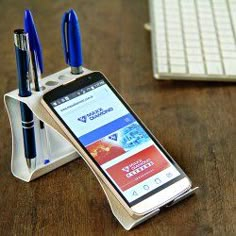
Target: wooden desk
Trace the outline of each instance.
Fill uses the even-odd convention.
[[[85,66],[94,69],[103,71],[175,159],[191,178],[194,185],[200,186],[200,190],[197,195],[149,220],[129,233],[131,235],[235,235],[236,228],[235,203],[236,188],[235,184],[236,122],[236,84],[230,83],[214,83],[170,81],[159,82],[154,80],[152,74],[151,54],[149,33],[144,30],[143,24],[149,20],[147,1],[128,0],[110,1],[106,0],[94,1],[31,1],[29,6],[25,1],[11,1],[3,0],[0,4],[0,14],[2,20],[0,24],[0,68],[1,72],[0,87],[1,97],[6,92],[16,88],[15,59],[12,36],[13,28],[22,27],[23,13],[24,8],[30,8],[34,14],[44,51],[45,69],[45,75],[55,72],[65,67],[61,48],[60,25],[62,13],[70,8],[74,8],[78,13],[82,30],[83,46]],[[13,177],[10,171],[11,145],[10,129],[8,119],[1,98],[0,128],[1,139],[0,150],[0,235],[122,235],[126,233],[113,216],[107,203],[104,195],[97,181],[83,161],[78,159],[31,183],[25,183]]]

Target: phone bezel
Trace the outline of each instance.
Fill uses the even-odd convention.
[[[169,154],[163,147],[141,120],[131,108],[124,100],[122,97],[111,84],[107,78],[100,72],[92,72],[92,73],[85,75],[65,84],[63,84],[50,91],[43,95],[43,99],[44,101],[53,113],[61,122],[66,128],[69,132],[74,138],[83,150],[90,158],[103,175],[109,182],[119,195],[126,203],[130,207],[131,207],[143,201],[149,197],[155,194],[177,182],[182,179],[187,177],[183,171]],[[65,122],[54,109],[51,103],[59,98],[60,98],[69,94],[92,84],[100,80],[104,80],[105,82],[114,93],[121,102],[127,109],[135,118],[141,126],[148,134],[152,140],[158,147],[167,158],[175,167],[180,173],[180,175],[164,184],[151,191],[137,199],[131,202],[130,202],[124,197],[122,193],[115,185],[96,161],[83,145]]]

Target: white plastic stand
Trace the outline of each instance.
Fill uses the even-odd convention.
[[[14,176],[20,179],[28,182],[49,172],[66,163],[71,161],[79,156],[74,148],[66,138],[64,134],[41,104],[40,100],[43,94],[65,82],[74,79],[78,77],[78,75],[72,75],[69,68],[44,78],[41,82],[43,90],[39,92],[32,91],[32,95],[29,97],[18,97],[18,89],[4,95],[4,99],[10,122],[12,135],[12,153],[11,170]],[[21,101],[28,105],[28,106],[34,114],[35,135],[36,141],[36,148],[37,154],[36,161],[36,167],[32,172],[28,169],[24,153],[23,136],[21,125],[21,119],[19,102]],[[43,147],[40,138],[39,119],[45,123],[50,149],[50,153],[45,153],[45,147]],[[42,161],[47,158],[51,161],[47,165]],[[91,71],[84,69],[83,76]],[[48,158],[44,155],[49,155]]]
[[[32,95],[29,97],[18,97],[18,89],[4,95],[4,99],[10,122],[12,135],[12,149],[11,170],[14,176],[24,181],[29,182],[79,157],[78,153],[74,147],[67,138],[59,126],[55,122],[41,104],[41,98],[43,94],[65,82],[75,79],[90,73],[92,72],[85,68],[83,73],[80,75],[72,75],[70,72],[70,67],[44,78],[41,82],[41,84],[44,89],[40,92],[36,92],[32,91]],[[25,103],[31,109],[34,114],[34,119],[36,143],[37,157],[36,167],[32,172],[28,169],[24,153],[23,144],[20,109],[20,101]],[[125,229],[128,230],[145,221],[154,215],[160,213],[160,208],[150,213],[135,219],[131,217],[125,209],[116,198],[109,188],[105,185],[96,172],[91,166],[89,166],[92,171],[98,180],[103,189],[111,208],[113,214]],[[45,150],[40,139],[39,128],[39,120],[44,121],[47,132],[48,141],[50,144],[50,153],[45,153]],[[188,191],[167,205],[167,207],[171,206],[189,196],[198,188],[196,188]],[[50,160],[50,162],[46,164],[43,163],[45,158]]]

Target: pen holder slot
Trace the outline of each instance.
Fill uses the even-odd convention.
[[[4,95],[4,99],[9,118],[12,135],[12,149],[11,170],[14,176],[24,181],[29,182],[77,158],[79,155],[73,146],[67,139],[61,128],[57,125],[41,104],[41,99],[43,94],[67,81],[80,77],[91,72],[85,68],[83,70],[84,72],[80,75],[72,75],[69,68],[58,72],[43,79],[41,84],[45,88],[43,91],[39,92],[32,91],[32,96],[28,97],[18,97],[18,90],[15,90]],[[36,169],[31,172],[28,169],[24,153],[24,149],[21,123],[20,106],[20,102],[24,102],[31,110],[34,114],[35,132],[37,147],[37,158]],[[113,214],[123,227],[127,230],[129,230],[150,218],[160,212],[160,209],[156,209],[145,215],[134,218],[131,216],[117,199],[112,192],[97,174],[95,170],[87,163],[93,173],[96,177],[104,192]],[[47,130],[51,149],[49,154],[50,162],[45,165],[44,162],[45,156],[40,139],[39,128],[39,120],[43,121]],[[197,188],[194,188],[184,193],[169,204],[168,207],[169,207],[188,197],[194,193]]]

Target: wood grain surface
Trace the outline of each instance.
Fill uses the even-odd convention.
[[[236,206],[235,202],[236,188],[235,182],[236,150],[236,83],[230,83],[168,81],[157,81],[153,79],[151,59],[150,36],[144,29],[143,24],[149,20],[148,7],[148,2],[139,0],[106,0],[32,1],[0,0],[0,7],[0,92],[1,96],[0,105],[0,133],[1,137],[0,146],[0,235],[4,236],[9,235],[236,235]],[[10,170],[11,150],[11,139],[9,123],[3,102],[3,94],[16,88],[17,84],[13,43],[13,30],[23,26],[23,11],[27,8],[32,9],[43,47],[45,66],[45,75],[55,72],[65,67],[61,46],[60,29],[60,23],[63,12],[73,7],[79,15],[82,34],[85,66],[92,69],[102,71],[111,81],[164,146],[191,178],[194,186],[200,186],[199,192],[194,196],[153,218],[129,232],[125,231],[113,216],[102,190],[97,181],[84,162],[78,159],[30,183],[25,183],[13,177]]]

